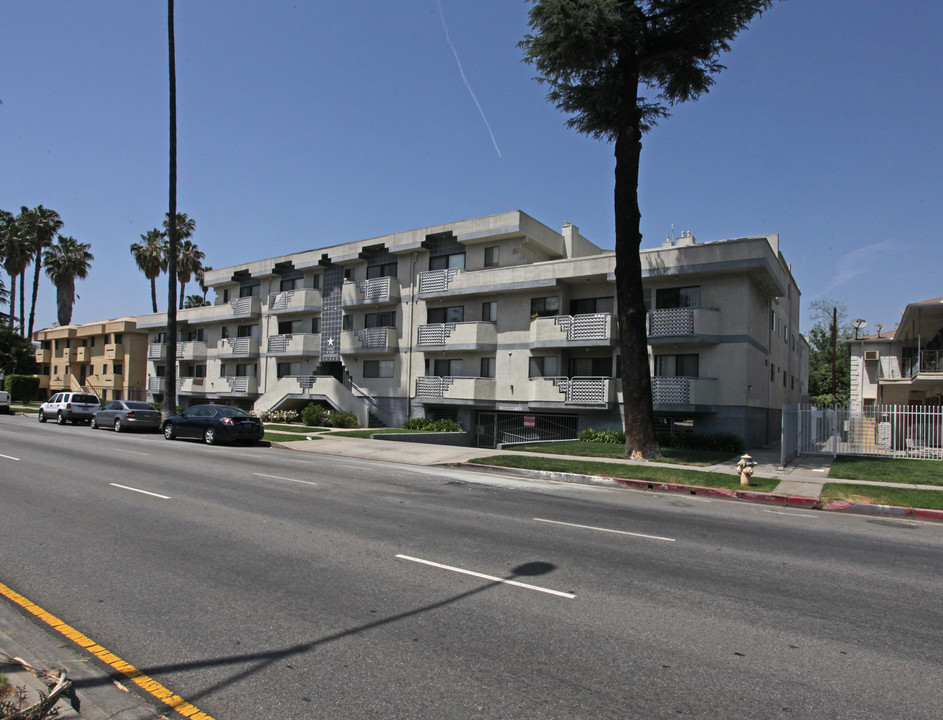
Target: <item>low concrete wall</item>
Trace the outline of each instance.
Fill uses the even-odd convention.
[[[394,441],[469,447],[473,446],[473,440],[472,433],[460,432],[399,433],[381,433],[373,435],[371,439]]]

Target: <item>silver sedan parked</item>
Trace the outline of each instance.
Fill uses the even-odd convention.
[[[117,432],[134,429],[154,431],[159,430],[161,422],[161,414],[151,403],[136,401],[113,400],[107,403],[93,415],[90,424],[93,429],[103,427],[112,428]]]

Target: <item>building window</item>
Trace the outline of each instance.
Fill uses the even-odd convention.
[[[101,373],[103,376],[108,374],[108,366],[107,364],[103,364],[101,369]]]
[[[222,290],[222,301],[227,304],[230,300],[230,290],[231,289],[227,288]]]
[[[311,333],[316,334],[320,333],[320,318],[312,318],[311,323]]]
[[[569,377],[612,377],[612,357],[592,357],[584,358],[571,358],[569,362]]]
[[[242,285],[239,289],[239,298],[252,297],[260,297],[260,284],[258,283],[248,285]]]
[[[313,276],[312,281],[312,289],[320,289],[321,285],[321,274],[319,273]]]
[[[277,330],[279,335],[289,335],[302,332],[302,320],[288,320],[286,321],[279,321]]]
[[[123,342],[123,334],[119,333],[115,333],[114,335],[113,333],[113,343],[116,344],[122,344]]]
[[[484,267],[497,267],[499,264],[499,250],[498,246],[485,247],[484,254]]]
[[[464,318],[464,306],[450,306],[452,307],[430,308],[427,309],[427,322],[430,324],[437,324],[451,322],[463,322]]]
[[[365,328],[395,328],[395,311],[387,311],[389,312],[371,313],[365,314]]]
[[[283,378],[292,375],[292,363],[284,362],[280,363],[277,363],[276,369],[277,371],[277,378]]]
[[[279,291],[289,291],[303,288],[303,278],[300,274],[296,277],[284,277],[280,280],[279,287]]]
[[[115,364],[113,367],[113,374],[116,375],[123,375],[123,365],[121,364]]]
[[[394,373],[394,360],[365,360],[363,364],[363,378],[392,378]]]
[[[258,326],[254,324],[250,325],[237,326],[237,338],[249,338],[258,337]]]
[[[776,371],[776,365],[771,363],[770,382],[774,382],[775,381]]]
[[[680,354],[676,355],[661,355],[655,356],[655,375],[659,377],[688,377],[695,378],[699,376],[699,356],[696,354]]]
[[[588,298],[571,300],[570,307],[570,315],[606,313],[612,314],[614,310],[614,297],[601,297],[599,298]]]
[[[549,297],[531,298],[531,317],[550,317],[559,315],[559,297],[551,296]]]
[[[490,322],[494,323],[497,322],[497,301],[488,301],[482,303],[482,322]]]
[[[95,337],[91,337],[89,340],[89,346],[93,348],[95,347]]]
[[[700,286],[689,286],[691,287],[667,288],[657,289],[655,305],[656,309],[686,308],[696,308],[700,307]]]
[[[482,357],[480,363],[480,377],[485,378],[495,378],[496,374],[496,357]]]
[[[461,376],[462,372],[462,360],[458,359],[436,359],[431,361],[427,361],[427,375],[442,377],[457,376]]]
[[[342,330],[347,331],[352,331],[354,328],[353,315],[344,315],[342,321]]]
[[[539,356],[535,357],[531,357],[529,361],[529,377],[555,377],[559,376],[559,362],[557,356]]]
[[[367,266],[367,279],[370,279],[384,277],[396,277],[397,273],[397,262],[395,261],[372,265]]]
[[[430,270],[439,270],[456,268],[457,269],[464,269],[465,265],[465,251],[449,254],[430,257]]]
[[[249,377],[253,378],[256,377],[256,364],[235,364],[235,377]],[[205,366],[203,366],[204,370],[205,372]]]
[[[161,378],[165,377],[166,369],[165,365],[156,365],[155,368],[155,377]]]
[[[344,269],[344,280],[349,281],[354,281],[354,268],[349,267]]]
[[[196,365],[191,365],[181,369],[181,376],[188,378],[206,378],[206,364],[198,364]]]
[[[187,334],[187,340],[191,342],[202,342],[204,339],[204,331],[203,327],[198,329],[189,331]]]

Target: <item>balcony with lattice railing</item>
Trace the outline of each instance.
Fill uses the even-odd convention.
[[[429,400],[441,403],[455,402],[465,404],[475,401],[485,401],[490,402],[495,400],[496,382],[493,378],[450,376],[425,376],[416,378],[416,398],[420,400]]]
[[[268,294],[267,307],[269,314],[281,315],[295,313],[308,313],[322,311],[322,296],[320,290],[311,288],[292,289]]]
[[[720,333],[720,311],[713,308],[666,308],[652,310],[648,313],[647,324],[649,342],[656,345],[661,338],[675,343],[678,338],[689,338],[696,341],[699,336],[709,341]]]
[[[379,277],[356,282],[345,281],[342,288],[342,303],[343,307],[371,306],[391,304],[399,304],[401,297],[401,286],[399,280],[393,277]]]
[[[615,383],[611,377],[571,377],[535,377],[530,379],[528,388],[529,394],[528,400],[532,402],[559,404],[569,406],[607,407],[616,401],[615,392]]]
[[[422,351],[446,350],[451,351],[470,351],[479,350],[484,351],[495,350],[497,343],[497,335],[494,323],[489,322],[472,321],[452,323],[434,323],[420,325],[418,329],[417,348]]]
[[[673,377],[655,376],[651,378],[652,384],[653,406],[684,406],[713,405],[719,402],[718,381],[714,378],[688,377]]]
[[[616,316],[610,313],[593,313],[595,314],[565,315],[532,318],[531,323],[531,346],[536,348],[593,346],[594,347],[612,347],[617,344],[618,334]]]
[[[269,355],[290,356],[306,356],[319,355],[321,350],[321,334],[295,333],[291,334],[270,335],[267,340],[266,351]]]
[[[393,353],[398,350],[398,336],[395,328],[379,327],[381,328],[369,328],[353,331],[342,331],[341,336],[341,354],[376,354]]]
[[[260,345],[259,339],[252,337],[238,337],[236,338],[225,338],[220,340],[217,345],[217,356],[220,358],[233,358],[258,356]]]

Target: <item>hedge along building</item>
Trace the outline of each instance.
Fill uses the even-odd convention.
[[[355,414],[363,425],[399,426],[407,417],[455,418],[469,434],[469,441],[484,446],[516,440],[574,437],[581,428],[622,428],[620,365],[615,307],[614,254],[589,242],[569,222],[557,233],[520,210],[236,265],[206,273],[204,282],[216,295],[213,305],[178,311],[178,402],[184,406],[207,401],[227,402],[255,410],[296,409],[313,400]],[[688,234],[641,253],[649,317],[649,355],[656,415],[662,428],[735,433],[751,444],[778,439],[782,404],[798,402],[807,391],[807,346],[799,334],[799,291],[774,234],[699,244]],[[149,331],[148,391],[161,394],[166,355],[166,313],[137,317],[138,327]]]

